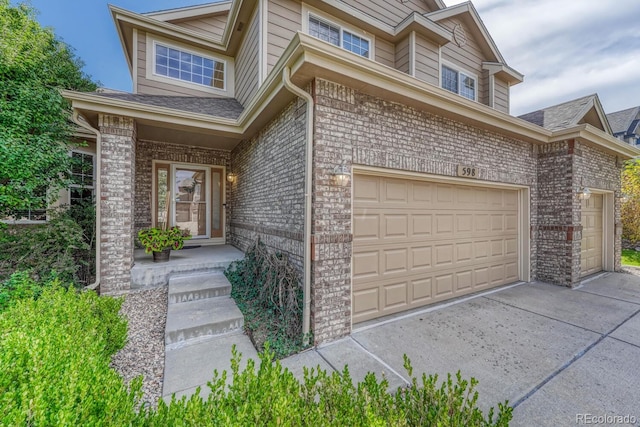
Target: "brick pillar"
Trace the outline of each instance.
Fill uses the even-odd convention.
[[[102,135],[100,150],[100,168],[101,178],[99,198],[101,216],[99,225],[101,234],[100,245],[100,293],[108,293],[130,289],[130,272],[133,261],[134,204],[136,124],[132,118],[100,114],[99,119],[99,129]]]
[[[577,196],[577,188],[575,184],[574,162],[575,154],[575,144],[574,140],[570,140],[543,145],[538,148],[538,192],[537,225],[532,227],[532,232],[535,236],[537,244],[537,279],[543,281],[570,287],[577,285],[580,280],[580,266],[581,226],[580,221],[581,203]]]

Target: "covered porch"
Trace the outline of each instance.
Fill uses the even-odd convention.
[[[244,257],[244,253],[231,245],[220,245],[196,246],[192,245],[178,251],[172,251],[169,262],[154,263],[151,254],[146,254],[143,249],[135,249],[134,254],[134,264],[131,270],[131,289],[138,289],[148,287],[167,285],[170,275],[180,273],[204,272],[214,270],[225,269],[234,261],[240,260]]]

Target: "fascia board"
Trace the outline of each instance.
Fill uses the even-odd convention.
[[[116,16],[116,12],[114,10],[115,7],[111,5],[108,5],[113,21],[117,31],[118,35],[126,61],[129,68],[130,74],[133,78],[133,75],[132,52],[129,51],[125,42],[121,27]]]
[[[621,156],[627,159],[639,156],[640,150],[632,145],[625,143],[593,126],[588,124],[582,124],[569,128],[553,132],[549,142],[557,142],[569,139],[578,139],[586,143],[594,145],[604,150]]]
[[[193,18],[204,15],[212,15],[224,13],[230,11],[232,1],[225,1],[217,3],[191,6],[161,11],[147,13],[143,13],[144,16],[152,17],[157,20],[164,21],[169,21]]]
[[[81,110],[99,111],[102,113],[127,116],[138,119],[166,122],[170,124],[195,127],[222,132],[226,134],[237,136],[241,135],[237,120],[218,118],[207,115],[128,101],[93,94],[63,90],[61,93],[63,97],[72,101],[72,107]]]
[[[416,32],[424,34],[441,45],[447,44],[452,41],[452,34],[446,29],[427,18],[417,13],[413,13],[406,18],[395,27],[393,32],[394,40],[401,38],[407,33],[415,30]]]
[[[538,143],[546,143],[552,132],[539,126],[498,111],[486,106],[451,93],[436,86],[423,82],[397,70],[358,56],[304,34],[298,33],[301,43],[304,47],[306,62],[329,69],[337,73],[359,80],[363,87],[370,86],[376,86],[426,105],[468,118],[479,123],[484,123]]]
[[[482,69],[490,72],[490,74],[500,75],[511,85],[515,85],[524,81],[524,75],[520,73],[514,69],[503,63],[489,62],[482,62]]]
[[[226,52],[226,45],[208,37],[204,37],[201,33],[173,24],[160,21],[110,5],[114,19],[117,21],[129,23],[133,26],[140,28],[173,38],[178,38],[186,42],[195,44],[221,52]]]

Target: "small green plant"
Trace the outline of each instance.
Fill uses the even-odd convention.
[[[636,266],[640,267],[640,252],[632,249],[624,249],[626,250],[622,250],[622,260],[621,264],[623,265]]]
[[[304,378],[300,381],[277,361],[274,354],[267,345],[258,362],[249,359],[241,371],[241,355],[233,348],[230,379],[227,372],[214,372],[214,377],[208,384],[211,392],[205,400],[198,392],[189,398],[178,399],[174,396],[169,404],[160,401],[157,411],[148,413],[144,426],[182,425],[187,426],[214,426],[218,425],[249,426],[427,426],[450,427],[507,426],[512,417],[512,411],[507,402],[498,404],[498,414],[491,409],[486,417],[477,406],[476,380],[465,381],[458,372],[454,381],[450,374],[446,381],[439,385],[437,376],[423,376],[420,381],[413,376],[409,386],[390,391],[388,380],[379,380],[370,372],[361,383],[354,384],[347,366],[340,372],[328,373],[319,367],[304,370]],[[405,356],[405,367],[413,374],[409,360]]]
[[[47,280],[39,281],[34,280],[30,271],[17,271],[10,276],[10,278],[0,284],[0,313],[5,310],[14,305],[19,301],[26,299],[37,299],[42,293],[44,289],[51,287],[67,287],[70,285],[62,283],[54,272]]]
[[[259,352],[268,343],[278,359],[303,350],[302,317],[302,290],[299,274],[285,255],[269,251],[262,241],[257,240],[246,252],[243,260],[232,263],[225,273],[232,285],[231,294],[245,318],[245,328]]]
[[[181,250],[184,246],[184,242],[191,238],[188,231],[179,229],[179,227],[175,226],[167,229],[158,228],[152,227],[154,228],[143,229],[139,231],[138,235],[140,242],[144,247],[147,254],[154,252],[161,252],[166,249]]]

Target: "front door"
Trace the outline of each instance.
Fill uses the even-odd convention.
[[[223,204],[224,184],[222,168],[184,164],[170,164],[156,163],[155,170],[156,192],[155,196],[156,204],[155,225],[161,227],[168,223],[169,226],[178,226],[182,229],[189,231],[193,239],[214,239],[223,237]]]

